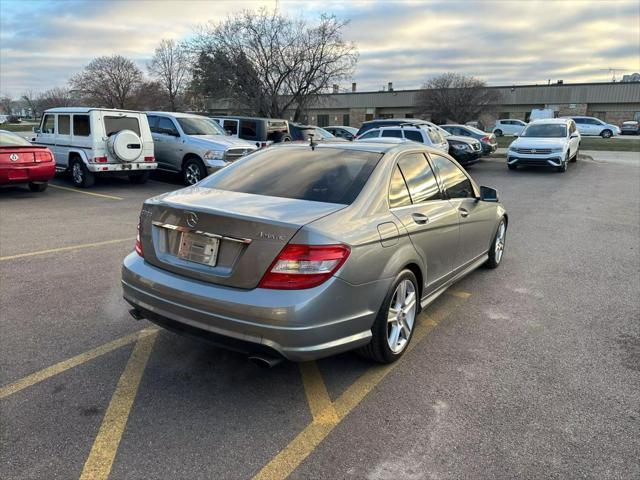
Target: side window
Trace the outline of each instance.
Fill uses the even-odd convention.
[[[414,204],[426,201],[441,199],[440,191],[435,176],[424,155],[419,153],[414,154],[409,154],[404,156],[399,160],[398,165],[406,181],[412,201]]]
[[[224,120],[223,125],[223,127],[225,130],[230,132],[230,134],[235,135],[238,133],[238,122],[235,120]]]
[[[43,133],[50,134],[54,134],[55,132],[55,116],[51,114],[49,114],[44,117],[41,129],[42,134]]]
[[[381,136],[384,137],[402,138],[402,132],[399,130],[382,130]]]
[[[251,139],[256,139],[257,135],[257,125],[255,121],[247,121],[245,120],[240,122],[240,131],[242,136]]]
[[[475,198],[474,190],[471,182],[461,169],[448,159],[442,156],[435,154],[430,154],[434,166],[437,171],[442,182],[446,193],[449,198]]]
[[[372,130],[367,132],[360,137],[359,136],[360,139],[377,138],[379,135],[380,131],[378,130]]]
[[[70,129],[71,127],[70,122],[71,118],[70,115],[58,115],[58,134],[61,135],[70,135]]]
[[[157,128],[157,132],[162,134],[175,136],[179,136],[179,133],[173,122],[168,118],[164,117],[160,117],[158,121]]]
[[[152,133],[158,133],[158,125],[159,117],[155,116],[147,115],[147,118],[150,129]]]
[[[438,144],[443,143],[443,141],[441,135],[434,129],[429,129],[427,130],[429,138],[432,144]]]
[[[90,122],[89,115],[73,115],[73,136],[83,136],[87,137],[91,135]]]
[[[406,139],[421,143],[424,143],[424,141],[421,133],[417,131],[413,130],[406,130],[404,131],[405,137]]]
[[[398,166],[395,166],[391,179],[389,191],[389,202],[390,208],[402,207],[411,204],[411,200],[407,186]]]
[[[471,134],[468,130],[460,128],[461,129],[459,129],[462,135],[465,136],[471,136]]]

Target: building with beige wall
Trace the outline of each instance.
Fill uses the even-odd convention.
[[[610,83],[588,83],[576,84],[560,83],[544,85],[520,85],[487,87],[497,90],[499,101],[489,107],[479,117],[487,127],[491,127],[497,118],[515,118],[527,121],[531,110],[535,108],[544,108],[556,110],[558,116],[577,115],[595,116],[607,122],[620,125],[623,121],[635,119],[640,121],[640,82],[614,82]],[[431,116],[429,112],[419,113],[416,107],[416,96],[419,90],[393,90],[391,83],[390,90],[375,92],[353,92],[323,94],[310,106],[305,115],[304,122],[321,126],[334,125],[347,125],[359,127],[362,122],[375,118],[421,118],[429,120]],[[221,114],[245,113],[233,109],[227,101],[210,99],[207,103],[208,113]]]

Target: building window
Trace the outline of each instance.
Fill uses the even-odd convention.
[[[349,114],[343,114],[342,125],[345,126],[350,126],[350,118]]]
[[[390,119],[394,118],[394,116],[391,112],[391,114],[381,114],[380,113],[379,118],[384,119]]]
[[[329,115],[324,114],[320,114],[318,115],[317,116],[317,126],[322,127],[329,126]]]
[[[405,118],[414,118],[414,114],[412,113],[406,113],[405,116]]]

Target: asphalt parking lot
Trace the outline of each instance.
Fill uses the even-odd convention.
[[[280,479],[329,479],[588,478],[601,479],[640,478],[640,165],[582,158],[564,174],[535,170],[508,171],[502,158],[493,158],[469,170],[480,184],[496,187],[511,217],[504,261],[498,270],[478,270],[465,278],[422,313],[410,351],[394,366],[373,366],[352,353],[305,364],[283,363],[272,369],[258,368],[241,355],[162,331],[145,321],[133,321],[121,296],[120,264],[133,247],[138,214],[144,198],[179,187],[175,179],[159,177],[143,186],[108,179],[80,192],[61,177],[42,195],[20,188],[0,188],[0,363],[0,479],[158,479]]]

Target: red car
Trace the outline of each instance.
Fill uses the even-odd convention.
[[[0,185],[27,183],[31,191],[42,192],[47,188],[48,182],[55,176],[55,162],[52,152],[46,147],[33,145],[21,137],[8,131],[0,130]]]

